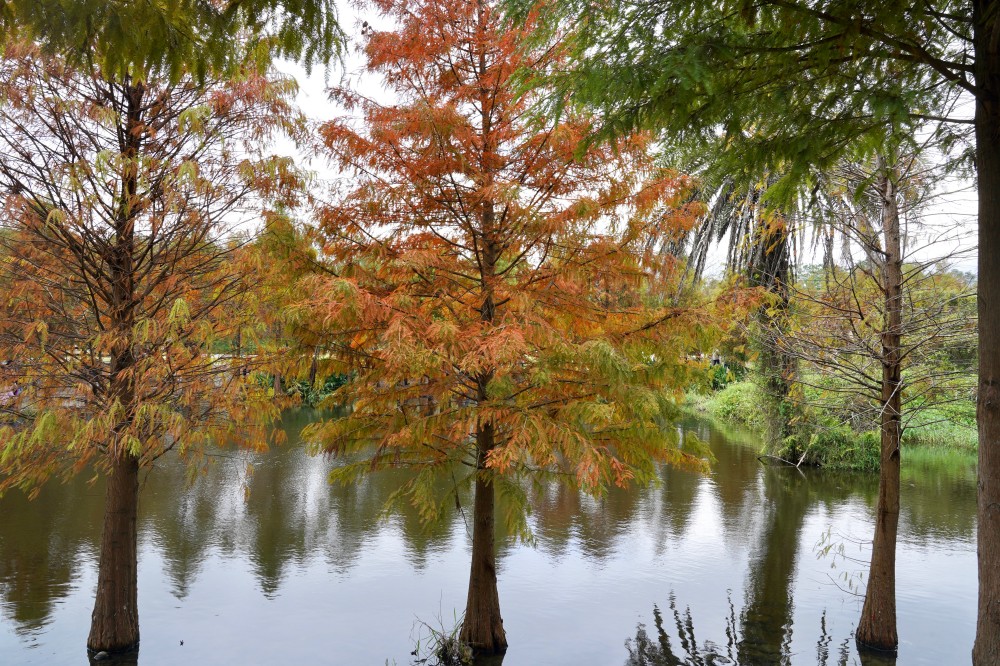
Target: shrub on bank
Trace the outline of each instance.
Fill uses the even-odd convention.
[[[313,386],[309,381],[300,379],[292,382],[288,389],[289,395],[297,395],[304,405],[312,407],[317,406],[323,399],[348,382],[350,376],[338,374],[326,378],[321,386]]]
[[[859,432],[822,410],[805,408],[797,417],[792,433],[772,455],[792,463],[841,469],[876,471],[879,467],[880,451],[880,434],[877,429]],[[904,460],[908,449],[938,449],[973,455],[977,449],[974,403],[965,401],[919,411],[903,433]],[[750,380],[730,384],[723,389],[707,396],[693,396],[689,404],[721,421],[746,427],[762,435],[766,427],[765,414],[760,388]]]
[[[756,430],[763,429],[765,425],[765,416],[760,396],[759,388],[750,381],[742,381],[728,384],[725,388],[711,395],[704,403],[706,411],[715,418]]]
[[[808,446],[805,450],[806,462],[812,465],[841,469],[875,471],[879,470],[880,448],[880,435],[876,430],[858,433],[843,425],[829,427],[818,427],[808,435]]]

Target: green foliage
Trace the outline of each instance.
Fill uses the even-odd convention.
[[[314,386],[304,379],[294,380],[287,388],[287,392],[291,395],[298,396],[302,403],[307,406],[314,407],[318,405],[324,400],[350,381],[350,376],[345,374],[337,374],[326,378],[320,385]]]
[[[764,429],[765,421],[760,389],[751,381],[742,381],[729,384],[722,390],[715,394],[706,402],[706,410],[714,417],[727,422],[745,426],[755,430]]]
[[[80,65],[98,65],[108,78],[144,80],[151,78],[168,78],[175,81],[187,73],[203,79],[209,72],[229,71],[237,64],[246,64],[243,56],[232,48],[237,33],[255,34],[257,45],[250,54],[262,66],[279,57],[301,60],[308,68],[317,63],[325,63],[341,55],[346,38],[338,22],[336,4],[331,0],[227,0],[221,3],[197,0],[4,0],[0,4],[0,48],[9,39],[36,41]]]
[[[736,363],[732,364],[720,364],[710,367],[710,386],[713,391],[720,391],[735,382],[740,382],[746,377],[747,371],[746,366],[741,363]]]
[[[856,433],[846,426],[836,426],[832,427],[819,427],[809,435],[807,447],[798,447],[806,454],[805,463],[839,469],[850,469],[866,471],[878,471],[880,464],[880,434],[876,431]]]
[[[963,449],[923,446],[911,446],[904,449],[902,461],[903,481],[908,482],[911,475],[908,471],[913,470],[931,469],[938,470],[945,469],[950,470],[957,474],[968,474],[974,477],[977,465],[977,452]],[[916,482],[924,480],[917,476]]]
[[[772,454],[789,462],[822,467],[868,471],[877,471],[879,467],[880,435],[878,430],[871,429],[858,432],[850,426],[852,419],[839,412],[807,407],[793,425],[793,434],[786,437]],[[970,399],[918,411],[903,433],[903,465],[919,464],[941,460],[965,464],[974,459],[978,442],[975,424],[975,405]],[[708,397],[690,393],[686,403],[697,411],[702,411],[721,421],[745,427],[763,435],[766,428],[766,419],[762,406],[762,393],[759,386],[749,380],[732,383]]]
[[[975,420],[975,404],[971,399],[938,406],[928,409],[919,411],[904,433],[903,442],[905,447],[938,448],[955,450],[974,455],[978,449],[978,436]]]
[[[560,108],[566,100],[600,109],[605,118],[603,134],[614,136],[641,127],[661,132],[666,143],[682,144],[689,155],[701,151],[712,156],[713,169],[749,183],[766,171],[782,175],[765,196],[773,202],[794,200],[803,185],[812,186],[813,174],[829,167],[848,152],[870,154],[879,149],[887,126],[901,128],[916,125],[930,116],[947,116],[956,90],[975,91],[970,80],[971,27],[958,18],[972,14],[970,1],[950,0],[909,3],[859,3],[849,0],[823,2],[766,0],[756,3],[734,0],[708,3],[691,0],[632,1],[597,3],[586,0],[559,0],[547,14],[553,29],[571,25],[576,65],[555,75],[561,90],[551,98]],[[935,126],[936,137],[947,150],[955,147],[964,166],[973,163],[963,124]],[[510,0],[519,11],[534,5],[528,0]]]

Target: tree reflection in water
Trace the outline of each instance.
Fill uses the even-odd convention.
[[[857,609],[827,578],[829,562],[816,562],[815,545],[821,533],[866,538],[878,480],[871,476],[760,466],[753,446],[698,421],[685,427],[711,445],[717,459],[708,477],[663,467],[658,487],[612,490],[597,500],[555,481],[527,487],[537,548],[517,546],[497,524],[507,619],[518,638],[507,664],[621,663],[623,638],[632,632],[634,613],[642,612],[648,626],[632,635],[629,664],[746,664],[750,666],[844,663],[843,646],[857,620]],[[408,504],[384,519],[384,501],[407,477],[407,470],[393,470],[351,486],[328,485],[327,474],[339,461],[306,456],[297,432],[316,415],[305,410],[286,413],[281,423],[289,444],[246,459],[222,448],[204,476],[187,485],[184,466],[167,456],[145,480],[140,504],[141,600],[151,621],[143,628],[144,661],[232,662],[325,663],[321,658],[336,653],[340,663],[412,663],[409,630],[414,616],[462,601],[467,539],[463,514],[472,500],[468,487],[457,487],[458,502],[443,507],[442,522],[426,526]],[[103,485],[79,478],[66,485],[49,485],[34,502],[12,492],[0,501],[0,663],[77,663],[92,593],[94,562],[103,503]],[[975,469],[911,466],[903,468],[902,545],[906,558],[901,573],[905,663],[960,663],[967,653],[969,611],[974,605]],[[301,635],[302,641],[235,644],[241,634],[230,627]],[[879,664],[879,655],[858,655],[851,640],[847,664]],[[679,612],[666,605],[669,591],[679,596]],[[661,603],[652,620],[646,613],[654,601]]]
[[[760,666],[791,663],[815,663],[819,666],[847,666],[854,663],[863,666],[895,666],[895,656],[873,653],[852,655],[851,638],[846,638],[834,647],[832,635],[828,634],[825,611],[821,618],[814,662],[808,655],[792,654],[786,651],[775,656],[773,641],[748,642],[740,627],[745,625],[745,610],[739,621],[730,598],[724,641],[718,643],[706,638],[699,644],[695,631],[694,621],[689,607],[679,608],[675,597],[672,593],[669,598],[669,614],[673,622],[665,623],[664,614],[657,605],[653,607],[654,631],[650,632],[644,623],[637,624],[635,637],[626,640],[625,645],[628,655],[624,666],[719,666],[723,665]],[[765,637],[768,633],[765,627],[755,627],[755,634]],[[780,634],[784,627],[772,627]]]

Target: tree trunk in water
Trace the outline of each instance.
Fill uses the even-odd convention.
[[[976,159],[978,178],[978,220],[979,224],[978,291],[979,378],[977,416],[979,436],[978,521],[978,564],[979,588],[977,630],[972,657],[977,666],[1000,664],[1000,306],[1000,181],[1000,40],[996,34],[1000,27],[1000,4],[995,0],[973,0],[975,79],[978,90],[975,115]]]
[[[282,377],[281,375],[276,373],[274,376],[273,385],[274,393],[275,397],[279,397],[284,396],[285,393],[283,388]]]
[[[899,511],[883,510],[892,492],[885,478],[880,480],[877,515],[870,570],[861,619],[856,630],[856,638],[859,648],[895,652],[898,645],[895,594],[895,553]],[[898,480],[899,458],[897,454],[895,461],[897,482],[894,487],[898,497]],[[886,466],[886,458],[883,451],[882,464]]]
[[[500,612],[497,584],[494,523],[495,518],[493,472],[487,468],[487,456],[496,445],[494,423],[480,420],[476,429],[476,476],[470,577],[465,615],[459,638],[478,655],[504,654],[508,646]],[[496,239],[494,202],[487,196],[482,203],[479,233],[479,259],[482,294],[480,317],[486,331],[491,328],[497,314],[493,291],[500,246]],[[495,152],[491,115],[494,103],[484,86],[480,98],[482,152],[480,158],[484,164],[493,164]],[[490,401],[488,387],[494,376],[494,370],[490,368],[477,375],[477,403],[480,407]],[[487,23],[485,2],[478,0],[479,31],[484,31]],[[481,77],[487,74],[486,53],[481,51],[478,58],[478,72]],[[482,187],[488,192],[493,185],[493,174],[487,169]]]
[[[139,462],[134,456],[124,453],[115,460],[107,482],[105,514],[101,545],[97,590],[87,647],[93,651],[121,652],[135,648],[139,642],[139,631],[137,597],[137,516],[139,480]]]
[[[494,515],[494,487],[490,477],[491,473],[485,466],[487,454],[494,444],[492,423],[480,426],[477,432],[478,460],[474,504],[472,559],[466,610],[459,640],[471,646],[477,654],[496,654],[505,652],[508,647],[500,611],[495,560]]]
[[[894,652],[898,645],[896,618],[895,567],[896,544],[899,515],[901,417],[901,357],[900,342],[902,323],[902,289],[903,285],[900,229],[895,185],[891,176],[891,165],[887,165],[882,177],[883,213],[883,231],[885,238],[885,258],[881,273],[885,304],[885,323],[882,334],[882,367],[880,480],[876,512],[876,520],[869,575],[862,615],[856,633],[856,640],[860,647]]]
[[[110,268],[110,315],[116,340],[110,352],[109,393],[108,404],[118,403],[123,410],[122,420],[111,430],[108,444],[110,463],[101,546],[97,590],[87,648],[96,651],[120,652],[136,648],[139,642],[137,595],[137,520],[139,459],[137,453],[128,450],[127,439],[137,408],[134,339],[136,296],[135,239],[136,196],[138,181],[136,160],[140,159],[143,133],[142,111],[145,89],[142,84],[125,85],[126,117],[122,131],[124,138],[120,197],[115,218],[114,243],[106,259]]]

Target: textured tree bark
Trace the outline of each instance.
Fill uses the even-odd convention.
[[[860,647],[894,652],[898,645],[896,616],[895,567],[896,544],[899,515],[901,415],[902,408],[901,393],[902,387],[900,342],[902,323],[902,290],[903,286],[900,229],[895,187],[888,168],[882,177],[883,213],[883,231],[885,239],[885,261],[881,274],[885,299],[885,326],[882,333],[882,368],[880,474],[875,530],[869,575],[862,615],[856,633],[856,641]]]
[[[114,461],[107,483],[105,512],[101,546],[97,590],[90,632],[87,643],[88,648],[93,651],[117,652],[130,650],[139,645],[139,630],[137,596],[137,515],[139,480],[139,463],[133,455],[123,454]]]
[[[979,434],[978,523],[978,562],[979,588],[977,630],[971,661],[977,666],[1000,664],[1000,15],[1000,3],[996,0],[973,0],[975,67],[975,82],[978,89],[975,114],[976,156],[978,179],[978,218],[979,224],[978,295],[979,375],[977,418]]]
[[[486,456],[494,445],[493,424],[484,424],[477,429],[478,461],[474,503],[473,540],[470,577],[466,609],[460,640],[471,646],[477,654],[498,654],[507,651],[507,641],[500,612],[495,559],[494,514],[494,487],[490,477],[491,473],[485,466]]]

